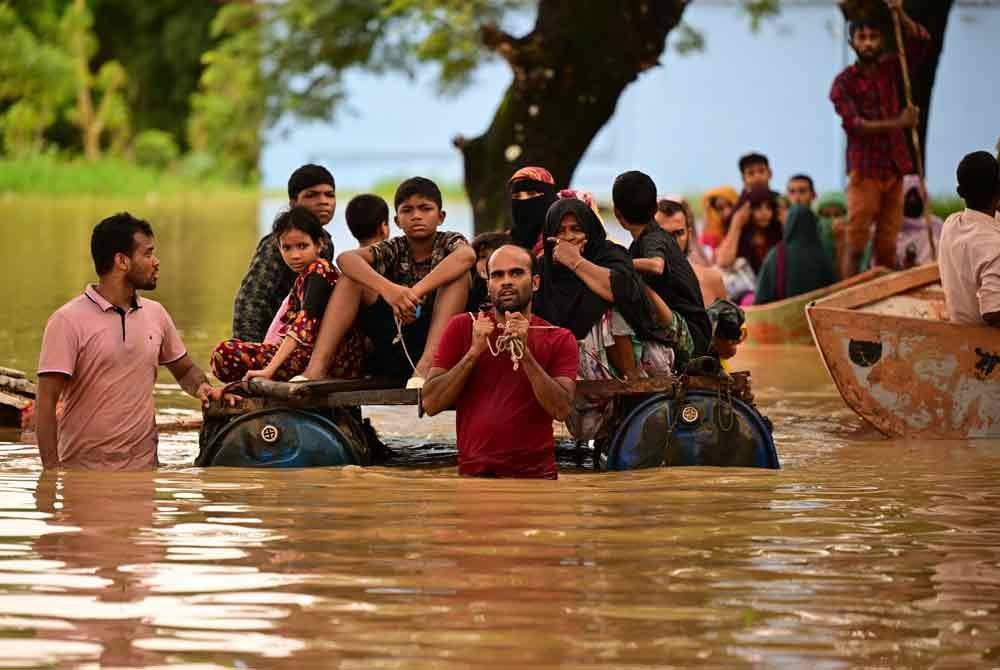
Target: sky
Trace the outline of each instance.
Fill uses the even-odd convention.
[[[696,193],[719,184],[738,182],[737,158],[753,149],[769,155],[778,187],[794,172],[811,173],[820,191],[843,188],[845,137],[827,95],[836,73],[853,61],[839,10],[833,5],[786,6],[778,19],[766,22],[758,33],[750,31],[746,16],[732,3],[693,2],[683,20],[704,32],[706,50],[682,57],[668,46],[658,67],[642,74],[621,96],[615,114],[591,144],[574,177],[574,186],[606,196],[616,173],[637,168],[652,175],[661,192]],[[260,160],[265,187],[281,189],[293,168],[305,162],[321,162],[334,172],[340,189],[365,190],[380,180],[422,174],[445,182],[462,183],[461,157],[450,141],[455,135],[476,136],[485,130],[511,78],[507,65],[493,61],[477,70],[473,83],[456,96],[441,96],[434,87],[432,67],[418,73],[416,78],[353,72],[348,75],[349,102],[331,123],[287,123],[283,133],[271,132]],[[1000,67],[984,65],[999,61],[1000,7],[960,4],[952,10],[933,97],[928,134],[928,182],[931,193],[953,195],[955,167],[965,152],[993,148],[1000,136]]]

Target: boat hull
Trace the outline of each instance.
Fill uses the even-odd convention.
[[[811,345],[813,341],[805,310],[809,303],[851,287],[856,286],[888,274],[888,269],[877,267],[844,281],[801,295],[762,305],[755,305],[744,308],[748,333],[747,344],[772,344]]]
[[[996,329],[956,324],[941,320],[944,310],[943,295],[936,284],[939,278],[936,266],[927,266],[879,280],[810,305],[807,312],[815,341],[825,364],[842,397],[853,410],[887,436],[938,439],[958,439],[1000,437],[1000,333]]]

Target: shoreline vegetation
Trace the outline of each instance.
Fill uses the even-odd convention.
[[[79,158],[65,158],[51,153],[21,158],[0,157],[0,197],[6,199],[21,196],[87,197],[138,197],[227,193],[264,198],[282,198],[285,190],[278,188],[262,188],[255,184],[246,184],[207,175],[195,165],[182,163],[167,169],[139,165],[124,158],[105,157],[92,162]],[[396,186],[403,178],[382,178],[369,189],[344,188],[338,194],[343,206],[354,195],[365,192],[375,193],[391,203]],[[957,196],[932,197],[931,208],[933,213],[945,220],[950,213],[961,210],[965,206]],[[438,181],[446,201],[465,201],[467,197],[462,184]],[[700,193],[687,193],[687,197],[697,217],[701,215]],[[601,209],[611,209],[602,200]]]

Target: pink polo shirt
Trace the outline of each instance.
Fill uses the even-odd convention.
[[[49,319],[43,337],[38,373],[62,373],[70,378],[62,396],[66,406],[59,424],[58,453],[61,467],[80,469],[124,470],[151,469],[158,465],[153,389],[158,366],[174,362],[185,356],[186,350],[167,311],[158,302],[138,297],[130,309],[123,311],[110,303],[89,284],[83,294],[59,308]]]

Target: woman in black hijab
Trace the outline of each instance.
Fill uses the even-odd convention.
[[[543,234],[545,238],[540,287],[533,301],[533,312],[550,323],[569,329],[577,339],[581,350],[578,377],[584,379],[607,379],[612,365],[622,375],[669,374],[673,363],[672,336],[653,318],[653,309],[643,284],[626,249],[608,240],[598,216],[582,201],[574,198],[556,200],[547,212]],[[593,439],[601,433],[608,417],[609,403],[578,399],[567,422],[570,432],[579,440]],[[633,344],[641,345],[638,362]]]
[[[547,212],[544,229],[545,243],[541,274],[541,285],[534,301],[534,312],[549,322],[570,329],[578,340],[583,340],[609,310],[617,311],[640,340],[671,344],[670,334],[653,319],[653,308],[626,249],[608,240],[603,226],[595,213],[582,201],[575,198],[557,200]]]
[[[554,179],[547,169],[535,166],[528,166],[520,169],[514,173],[507,184],[511,200],[512,228],[510,232],[515,244],[533,251],[540,238],[548,208],[556,201],[557,197]]]

